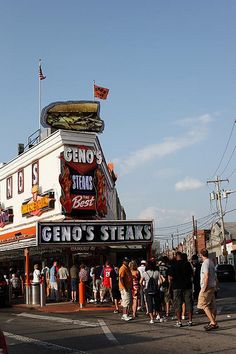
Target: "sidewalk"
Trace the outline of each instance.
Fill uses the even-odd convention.
[[[104,311],[108,311],[110,312],[114,310],[114,306],[110,303],[100,304],[87,303],[83,308],[80,308],[80,306],[78,303],[66,302],[60,302],[56,303],[48,303],[44,306],[42,307],[39,305],[27,305],[23,303],[15,303],[11,304],[12,308],[19,309],[36,310],[40,312],[49,313],[70,313],[82,311],[84,312],[88,311],[95,312]]]

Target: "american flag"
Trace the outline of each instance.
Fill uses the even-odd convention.
[[[42,71],[41,64],[39,64],[39,80],[43,80],[47,77],[45,76],[44,76]]]

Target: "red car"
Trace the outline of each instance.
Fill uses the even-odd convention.
[[[0,354],[8,354],[8,350],[7,347],[5,337],[2,331],[0,329]]]

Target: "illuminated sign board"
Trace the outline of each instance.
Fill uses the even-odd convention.
[[[38,222],[38,231],[37,235],[38,239],[38,244],[42,245],[55,244],[59,245],[84,244],[140,244],[151,243],[153,239],[153,225],[152,221],[125,221],[112,221],[66,222]]]
[[[39,187],[35,186],[32,189],[32,198],[28,199],[22,203],[21,210],[22,217],[23,216],[28,216],[26,217],[33,216],[39,216],[43,213],[54,208],[55,201],[54,196],[54,192],[52,191],[48,191],[42,194],[38,194],[38,188]]]
[[[60,156],[61,162],[61,175],[59,176],[59,180],[62,190],[62,195],[60,199],[64,213],[73,217],[81,215],[81,212],[89,212],[93,214],[98,213],[99,216],[104,217],[107,213],[107,206],[105,192],[106,187],[104,174],[101,168],[102,159],[103,159],[101,151],[88,146],[65,146],[64,151]]]
[[[45,127],[49,126],[56,129],[72,130],[77,131],[84,131],[101,133],[104,128],[104,123],[99,116],[100,110],[100,103],[95,101],[68,101],[66,102],[54,102],[47,106],[42,110],[41,119],[41,124]]]

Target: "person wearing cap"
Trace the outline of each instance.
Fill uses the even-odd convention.
[[[132,319],[132,316],[129,316],[129,312],[132,305],[132,289],[133,285],[132,274],[130,269],[128,265],[129,264],[129,260],[126,256],[123,260],[123,263],[119,270],[119,287],[122,301],[123,313],[122,317],[120,318],[123,320],[128,321]]]
[[[138,307],[138,309],[136,310],[141,311],[139,310],[144,311],[146,307],[147,309],[145,295],[144,291],[144,287],[145,283],[143,282],[140,287],[140,297]],[[138,268],[138,270],[140,273],[140,277],[143,278],[143,275],[146,269],[146,261],[142,259],[141,264]]]

